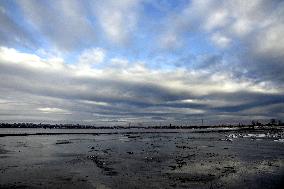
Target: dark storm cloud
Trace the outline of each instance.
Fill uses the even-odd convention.
[[[268,94],[254,93],[245,91],[241,91],[233,94],[219,94],[211,95],[211,97],[206,97],[210,99],[214,98],[221,99],[219,98],[226,99],[226,101],[246,102],[239,105],[231,105],[220,107],[213,107],[212,110],[219,112],[240,112],[251,108],[262,107],[277,104],[281,104],[281,102],[283,107],[284,103],[284,95],[278,94]]]

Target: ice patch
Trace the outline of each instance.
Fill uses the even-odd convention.
[[[276,142],[284,142],[284,139],[276,139],[278,140],[273,140]]]
[[[237,134],[229,134],[228,137],[231,138],[238,138]]]
[[[119,141],[126,142],[130,141],[130,139],[129,138],[124,136],[120,136],[119,139]]]
[[[263,138],[268,136],[265,134],[248,134],[243,136],[245,138]]]

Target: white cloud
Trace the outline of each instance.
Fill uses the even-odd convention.
[[[109,104],[105,102],[92,101],[88,100],[81,100],[80,102],[88,104],[90,104],[98,106],[108,106]]]
[[[113,42],[118,43],[125,43],[133,33],[136,28],[137,22],[138,22],[139,0],[135,1],[131,0],[122,0],[118,1],[114,0],[108,0],[106,1],[100,1],[96,4],[94,12],[97,17],[102,28],[106,33],[108,38]]]
[[[46,59],[53,58],[61,57],[64,55],[61,52],[55,49],[47,50],[43,48],[40,48],[36,50],[35,53],[37,55]]]
[[[260,33],[257,37],[256,41],[255,50],[258,54],[264,55],[268,55],[271,57],[284,57],[284,40],[283,36],[284,32],[284,22],[281,24],[273,25],[269,27],[265,30],[261,32]]]
[[[249,20],[241,19],[238,20],[234,23],[232,24],[231,28],[233,33],[240,37],[242,37],[248,34],[252,29],[252,27]]]
[[[2,47],[0,47],[0,61],[3,63],[9,63],[16,64],[20,66],[28,66],[31,68],[45,70],[43,69],[56,70],[61,70],[65,67],[63,59],[59,57],[53,57],[45,59],[42,58],[34,54],[23,53],[16,50],[12,48]]]
[[[228,47],[231,42],[231,39],[219,33],[214,33],[216,34],[213,34],[211,38],[212,42],[218,46],[219,47],[224,48]]]
[[[40,108],[36,109],[44,113],[52,113],[67,114],[72,114],[70,112],[59,108],[55,108],[45,107],[44,108]]]
[[[228,21],[228,14],[227,10],[222,9],[220,10],[214,11],[213,13],[209,15],[205,23],[205,29],[210,31],[216,28],[224,26]]]
[[[92,49],[87,49],[83,51],[80,55],[78,59],[78,63],[81,65],[86,66],[93,66],[91,65],[102,63],[104,61],[106,52],[105,51],[104,49],[100,48],[90,48]]]
[[[129,65],[129,61],[127,59],[117,58],[113,58],[110,60],[111,64],[115,65],[113,66],[125,67]]]
[[[259,0],[249,1],[238,0],[230,1],[218,1],[218,2],[211,0],[194,0],[184,6],[182,10],[174,12],[166,21],[164,30],[160,35],[162,47],[166,47],[174,44],[178,44],[182,45],[182,41],[187,37],[189,37],[193,34],[200,33],[213,41],[218,46],[222,48],[229,47],[229,44],[234,41],[248,43],[248,41],[253,41],[253,43],[259,43],[252,38],[257,36],[257,41],[261,40],[265,48],[273,50],[268,44],[276,44],[273,39],[273,38],[281,40],[279,35],[277,34],[282,32],[281,26],[275,27],[278,25],[282,25],[284,12],[284,2]],[[281,49],[281,43],[277,43],[277,49]],[[266,43],[263,41],[269,41],[272,43]],[[273,24],[275,29],[271,29]],[[248,38],[253,33],[253,37]],[[206,32],[205,34],[201,32]]]

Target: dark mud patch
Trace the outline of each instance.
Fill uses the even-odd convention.
[[[192,182],[196,182],[201,183],[199,182],[205,183],[210,182],[216,179],[216,176],[212,174],[198,174],[182,173],[170,173],[169,175],[168,173],[168,178],[172,180],[182,182],[180,183]]]
[[[67,182],[71,182],[72,181],[72,177],[64,176],[59,176],[57,177],[56,178],[56,179],[62,181]]]
[[[8,154],[6,153],[10,152],[4,149],[0,149],[0,155],[4,154]]]
[[[190,154],[186,155],[176,156],[175,160],[176,164],[175,165],[171,165],[167,166],[169,167],[173,170],[178,169],[176,168],[181,168],[186,165],[187,165],[187,161],[185,160],[189,160],[195,157],[195,154]]]
[[[190,159],[196,156],[196,154],[187,154],[189,155],[181,156],[179,157],[185,159]]]
[[[114,170],[115,169],[108,166],[109,163],[105,161],[104,160],[104,159],[98,156],[92,155],[87,157],[89,158],[88,159],[92,160],[96,165],[99,168],[103,171],[105,175],[110,176],[116,176],[118,173]]]
[[[141,136],[139,135],[135,135],[125,134],[127,135],[123,135],[129,138],[135,139],[136,138],[141,138]]]
[[[185,149],[192,149],[192,147],[188,146],[180,145],[176,145],[176,148]]]
[[[178,169],[179,168],[180,168],[187,164],[186,161],[185,162],[183,158],[179,158],[175,159]]]
[[[229,167],[222,167],[224,168],[220,171],[222,171],[222,175],[226,175],[234,173],[236,173],[236,171],[235,167],[233,167],[227,166]]]
[[[69,144],[73,142],[66,140],[59,140],[55,143],[56,145],[63,144]]]

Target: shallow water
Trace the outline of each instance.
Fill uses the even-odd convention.
[[[184,132],[180,130],[176,133],[165,133],[165,130],[143,133],[145,130],[131,130],[126,133],[124,129],[115,134],[102,134],[98,135],[88,134],[48,135],[12,136],[0,137],[0,188],[11,188],[15,187],[30,188],[278,188],[283,184],[284,168],[284,143],[275,141],[275,137],[263,137],[259,140],[255,138],[239,136],[249,136],[254,133],[239,134],[234,131],[224,133],[214,132],[204,133]],[[28,133],[43,133],[43,131],[63,133],[62,131],[78,133],[78,129],[71,130],[67,129],[22,129],[12,130],[0,129],[1,134],[8,132],[17,133],[21,132]],[[79,129],[81,133],[106,133],[105,130],[95,130],[90,132],[90,129],[83,130]],[[111,130],[107,133],[115,132]],[[281,134],[276,136],[281,138]]]

